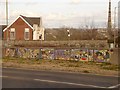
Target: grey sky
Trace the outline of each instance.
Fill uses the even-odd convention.
[[[41,16],[43,20],[44,27],[61,27],[65,26],[74,27],[84,27],[87,25],[92,25],[95,27],[106,27],[107,20],[108,4],[109,0],[19,0],[8,0],[9,2],[9,23],[13,21],[18,15],[23,14],[21,15],[32,16]],[[0,12],[1,10],[0,17],[0,24],[5,24],[5,0],[0,0]],[[114,13],[114,7],[117,7],[118,5],[118,1],[120,0],[112,0],[112,14],[115,14]],[[113,19],[113,15],[112,16]]]

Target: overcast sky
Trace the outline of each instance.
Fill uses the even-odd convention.
[[[106,27],[107,20],[108,4],[109,0],[8,0],[9,2],[9,23],[13,21],[18,15],[23,15],[27,16],[34,17],[34,16],[39,17],[41,16],[43,20],[43,24],[45,28],[50,27],[50,28],[55,27],[61,27],[65,26],[72,27],[85,27],[86,25],[90,26],[91,25],[95,27]],[[5,24],[5,0],[0,0],[0,24]],[[118,5],[118,1],[120,0],[112,0],[112,14],[114,14],[114,7],[117,7]],[[112,16],[113,18],[113,15]]]

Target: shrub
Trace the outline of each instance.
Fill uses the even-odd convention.
[[[87,70],[82,71],[85,73],[91,73]]]

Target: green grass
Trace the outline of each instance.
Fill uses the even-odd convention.
[[[49,65],[50,65],[52,64],[54,68],[56,64],[57,65],[63,67],[70,67],[85,68],[90,68],[88,67],[93,68],[94,68],[94,66],[104,70],[110,70],[119,71],[120,70],[120,66],[116,65],[113,65],[109,63],[102,63],[88,62],[81,62],[79,61],[75,62],[77,61],[67,60],[44,60],[40,59],[40,60],[35,59],[31,59],[17,58],[5,57],[1,60],[4,62],[11,62],[15,63],[13,62],[20,64],[25,64],[32,65],[36,64],[34,65],[39,65],[43,64],[44,66],[44,64]],[[89,71],[88,71],[84,71],[82,72],[89,73]]]
[[[105,65],[107,66],[103,66],[100,68],[107,70],[111,70],[120,71],[120,66],[116,65]]]

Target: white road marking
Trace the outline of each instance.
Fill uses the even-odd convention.
[[[48,80],[38,79],[31,79],[32,80],[44,82],[54,83],[63,84],[74,85],[79,86],[83,86],[97,88],[110,88],[110,89],[114,88],[118,88],[120,85],[120,84],[108,87],[97,86],[93,85],[82,84],[76,83],[67,82],[57,81]],[[26,80],[30,80],[30,79],[29,77],[28,79],[26,78],[14,77],[4,76],[0,76],[0,78],[6,78],[19,79]]]
[[[116,88],[120,87],[120,84],[118,84],[113,86],[107,87],[110,88]]]
[[[9,76],[7,76],[0,76],[0,78],[5,78]]]
[[[85,86],[97,88],[106,88],[108,87],[104,87],[92,85],[81,84],[68,82],[55,81],[49,80],[36,79],[33,80],[37,81],[46,82],[54,83],[65,84],[74,85],[81,86]]]
[[[4,78],[14,79],[19,80],[32,80],[34,79],[28,78],[18,77],[6,76],[1,76]]]

